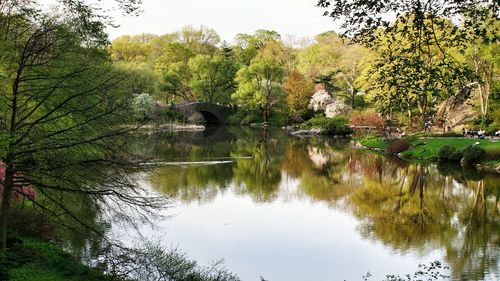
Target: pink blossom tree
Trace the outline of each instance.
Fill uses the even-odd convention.
[[[16,174],[13,179],[16,183],[14,187],[11,191],[11,195],[17,202],[24,198],[28,199],[32,201],[36,200],[37,196],[36,190],[29,184],[22,182],[21,177],[16,177]],[[6,170],[5,165],[1,160],[0,162],[0,194],[3,194],[4,189],[5,173]]]

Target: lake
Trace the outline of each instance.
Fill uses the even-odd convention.
[[[154,228],[144,225],[139,228],[142,235],[167,247],[179,248],[201,264],[206,265],[215,260],[224,259],[226,267],[245,280],[258,280],[262,277],[269,281],[292,280],[363,280],[362,276],[370,272],[372,281],[384,279],[386,274],[403,274],[416,272],[419,265],[438,260],[451,268],[446,271],[453,280],[499,280],[500,221],[499,216],[500,176],[452,165],[429,163],[411,163],[398,159],[391,159],[366,151],[353,148],[349,141],[323,138],[294,138],[277,128],[263,129],[219,127],[200,132],[158,133],[141,137],[136,146],[141,153],[150,157],[157,164],[155,169],[142,177],[142,184],[171,198],[172,206],[163,212],[164,218],[155,222]],[[127,244],[132,244],[140,237],[138,233],[114,224],[111,233]]]

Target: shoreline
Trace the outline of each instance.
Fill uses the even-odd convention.
[[[500,151],[500,143],[494,142],[490,140],[481,140],[481,142],[473,142],[477,139],[465,138],[436,137],[434,138],[421,139],[419,138],[411,140],[412,144],[412,148],[394,154],[394,156],[407,161],[432,162],[436,163],[440,161],[437,156],[437,152],[443,147],[447,145],[455,146],[458,149],[462,149],[473,144],[479,144],[487,153],[496,154],[496,151]],[[353,147],[360,149],[365,149],[379,154],[388,155],[386,153],[389,142],[383,138],[373,138],[369,139],[358,139],[351,141],[354,143]],[[484,171],[496,173],[500,173],[500,159],[483,159],[481,162],[470,165],[479,171]],[[437,141],[444,141],[446,142],[442,145]],[[463,164],[460,160],[460,165],[463,166]]]

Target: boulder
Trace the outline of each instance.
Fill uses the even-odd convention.
[[[446,126],[450,126],[452,128],[468,122],[480,116],[473,106],[474,102],[472,100],[476,98],[473,96],[473,89],[477,87],[479,83],[475,82],[467,85],[452,96],[443,102],[439,107],[436,116],[445,121]]]
[[[290,134],[296,136],[316,135],[318,135],[322,132],[321,131],[320,129],[312,129],[308,130],[300,130],[291,132]]]

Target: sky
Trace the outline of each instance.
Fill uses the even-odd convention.
[[[323,32],[335,29],[335,25],[331,19],[322,16],[323,10],[315,6],[317,0],[182,0],[178,1],[170,0],[143,0],[142,13],[138,16],[123,16],[117,11],[113,12],[114,22],[120,27],[108,29],[111,39],[121,35],[129,35],[143,33],[163,34],[176,31],[187,25],[198,27],[202,25],[215,29],[224,41],[231,42],[237,33],[252,33],[258,29],[274,30],[283,35],[293,35],[299,37],[312,37]]]

